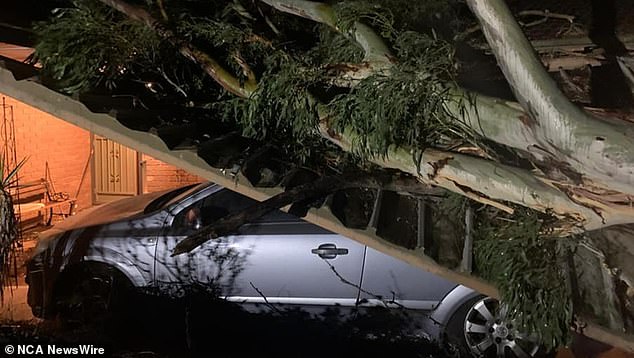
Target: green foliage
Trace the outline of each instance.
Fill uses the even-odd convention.
[[[256,92],[250,98],[244,99],[238,98],[219,104],[219,108],[225,120],[230,122],[237,121],[245,136],[281,145],[291,157],[302,162],[306,160],[311,150],[321,139],[317,131],[318,123],[317,102],[311,97],[306,95],[310,89],[320,78],[319,71],[303,66],[298,62],[285,55],[279,53],[266,59],[267,69],[258,85]]]
[[[13,183],[17,174],[26,161],[26,158],[21,161],[13,168],[6,167],[4,158],[0,156],[0,300],[4,294],[4,288],[8,281],[11,267],[9,261],[14,248],[14,244],[18,238],[18,229],[13,208],[11,197],[7,190],[9,186]]]
[[[390,38],[394,36],[396,31],[394,28],[394,19],[391,11],[378,4],[375,4],[364,1],[343,1],[334,5],[333,9],[336,15],[336,26],[344,33],[349,34],[354,31],[356,22],[362,22],[370,26],[384,38]]]
[[[362,61],[364,56],[363,50],[356,42],[352,41],[340,33],[333,30],[328,26],[324,25],[318,26],[319,36],[319,40],[314,48],[309,52],[307,57],[310,62],[316,66],[321,66],[325,64],[354,63],[358,63]]]
[[[428,1],[412,4],[397,0],[387,1],[342,1],[334,5],[337,26],[344,34],[351,35],[356,23],[363,22],[374,29],[391,44],[398,61],[388,75],[377,74],[363,80],[347,93],[338,96],[328,104],[335,130],[351,132],[353,139],[353,150],[364,158],[386,154],[390,146],[408,146],[417,151],[438,143],[441,138],[462,138],[480,147],[485,147],[479,135],[444,110],[443,103],[449,99],[448,84],[453,82],[456,70],[453,47],[448,43],[436,37],[435,33],[427,34],[423,32],[407,31],[403,24],[405,17],[409,16],[410,23],[423,20],[421,13],[432,14],[436,17],[447,13],[452,8],[443,1]],[[345,53],[341,48],[333,47],[337,53]]]
[[[455,31],[459,24],[460,18],[457,14],[461,0],[428,0],[422,1],[400,0],[365,0],[361,1],[341,1],[333,5],[337,16],[337,25],[346,32],[353,28],[355,21],[364,22],[377,30],[385,39],[390,39],[405,31],[414,31],[422,33],[440,32],[447,35],[446,38],[452,38],[451,31]]]
[[[231,24],[204,17],[183,16],[178,23],[177,30],[183,37],[189,41],[196,40],[207,44],[213,47],[221,47],[225,46],[232,47],[236,47],[241,43],[245,41],[245,32]]]
[[[364,79],[348,93],[336,97],[329,105],[334,119],[333,123],[338,130],[350,129],[354,131],[356,141],[353,145],[355,151],[365,157],[386,154],[389,147],[393,145],[402,146],[406,145],[418,149],[422,149],[434,143],[443,135],[456,136],[452,133],[466,133],[467,129],[444,110],[443,103],[448,97],[447,84],[453,78],[453,51],[447,43],[418,33],[406,32],[397,37],[394,47],[401,62],[394,66],[389,75],[377,74]]]
[[[521,207],[515,207],[515,213],[511,215],[491,207],[483,206],[455,193],[448,193],[446,198],[439,204],[437,210],[445,217],[464,228],[465,211],[468,204],[479,207],[474,211],[474,258],[475,274],[492,283],[500,290],[502,300],[509,308],[509,313],[523,332],[538,334],[547,348],[555,348],[569,343],[573,309],[568,274],[566,270],[566,252],[574,244],[573,239],[554,238],[548,235],[554,219],[547,214],[540,213]]]
[[[496,285],[500,291],[502,300],[510,309],[509,315],[522,327],[522,331],[537,333],[547,348],[555,348],[569,343],[573,310],[569,283],[566,269],[565,252],[570,242],[560,238],[551,238],[546,231],[546,225],[542,215],[524,208],[516,208],[516,213],[510,217],[499,212],[488,211],[488,215],[480,215],[474,235],[476,239],[474,249],[477,272],[480,276]]]
[[[319,139],[316,116],[316,102],[307,90],[316,88],[324,64],[361,61],[363,53],[358,45],[341,34],[321,25],[315,27],[318,36],[306,52],[288,51],[288,43],[277,43],[278,39],[269,42],[255,33],[258,12],[237,2],[219,2],[201,12],[207,16],[196,16],[188,6],[203,6],[198,1],[165,3],[169,20],[177,35],[205,50],[230,68],[234,74],[244,80],[244,70],[234,57],[239,56],[255,72],[260,83],[257,95],[248,100],[229,101],[232,115],[231,120],[241,127],[245,135],[265,139],[280,130],[282,138],[290,138],[297,157],[304,158]],[[419,33],[394,31],[392,14],[377,4],[362,2],[341,2],[336,5],[337,20],[341,28],[351,30],[356,21],[363,21],[380,29],[383,36],[390,38],[400,62],[389,77],[373,76],[361,82],[356,88],[337,97],[330,105],[336,128],[355,128],[359,135],[354,149],[364,157],[385,154],[389,145],[411,145],[418,149],[432,144],[442,135],[466,132],[454,119],[449,117],[441,107],[446,94],[444,84],[453,76],[453,55],[451,47],[445,42]],[[59,10],[54,20],[37,27],[42,38],[37,47],[37,53],[46,70],[59,80],[58,85],[67,92],[83,91],[101,83],[114,84],[134,72],[137,81],[145,81],[147,77],[138,73],[163,66],[176,50],[157,37],[152,30],[92,0],[87,2],[76,2],[75,7]],[[176,73],[165,87],[178,83],[179,89],[205,93],[204,84],[198,77]],[[278,31],[287,25],[278,21],[273,26],[269,18],[267,24]],[[151,0],[150,5],[156,8],[157,4]],[[280,40],[288,40],[288,36],[282,36]],[[305,143],[307,148],[298,148]]]
[[[124,17],[114,10],[94,0],[72,2],[74,7],[56,9],[52,21],[36,24],[35,29],[38,39],[35,53],[45,72],[57,80],[56,85],[65,92],[72,93],[85,90],[105,81],[112,87],[116,80],[124,76],[130,70],[130,66],[143,56],[145,51],[158,47],[160,42],[155,32],[138,22]]]
[[[224,63],[239,77],[245,80],[243,70],[236,59],[237,56],[255,70],[261,66],[261,60],[268,53],[272,51],[270,46],[260,41],[254,40],[256,37],[247,29],[243,29],[230,23],[215,20],[211,18],[188,16],[181,16],[176,25],[176,29],[179,36],[196,45],[200,48],[214,54],[215,59]]]

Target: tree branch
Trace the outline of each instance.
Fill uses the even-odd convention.
[[[248,64],[243,58],[238,50],[237,50],[232,53],[232,57],[237,63],[243,71],[243,75],[247,78],[249,83],[257,84],[257,82],[255,74],[251,68]]]
[[[275,312],[279,314],[283,313],[274,305],[269,302],[267,296],[265,296],[263,292],[257,287],[252,283],[254,282],[249,282],[251,287],[262,297],[265,303],[265,305]]]
[[[231,74],[226,70],[214,59],[210,56],[189,43],[179,38],[170,30],[164,27],[148,12],[140,7],[128,4],[124,1],[120,0],[100,0],[105,4],[119,11],[133,19],[142,22],[147,26],[156,31],[158,35],[176,46],[181,54],[187,58],[200,65],[203,70],[219,84],[228,91],[241,97],[249,97],[254,91],[257,84],[250,80],[244,83]]]
[[[270,212],[299,201],[321,197],[342,188],[352,185],[351,182],[347,182],[340,179],[328,176],[330,177],[323,177],[313,182],[304,185],[298,186],[274,196],[262,202],[256,204],[238,213],[226,216],[208,226],[203,228],[196,233],[189,236],[177,244],[173,251],[172,256],[174,256],[191,251],[207,241],[233,233],[241,226],[247,223],[257,219]]]
[[[572,104],[559,89],[554,81],[547,73],[521,29],[503,0],[467,0],[468,4],[482,25],[483,31],[505,75],[521,105],[535,122],[531,129],[537,145],[569,164],[576,171],[598,186],[610,187],[625,193],[634,194],[634,129],[631,125],[612,121],[601,121]]]
[[[413,162],[410,151],[405,148],[396,148],[392,147],[385,157],[371,159],[374,163],[382,167],[396,169],[415,176],[423,183],[441,187],[466,196],[471,199],[507,212],[513,211],[510,207],[502,202],[508,202],[552,214],[562,220],[558,233],[562,235],[581,231],[598,229],[607,226],[634,222],[634,208],[627,203],[611,205],[569,188],[554,181],[539,177],[530,171],[505,165],[480,158],[432,149],[424,150],[419,165]],[[330,135],[327,128],[322,122],[321,133],[347,152],[351,150],[355,135],[349,131],[336,135]]]
[[[378,36],[374,30],[368,26],[355,21],[353,33],[349,34],[361,47],[365,54],[363,59],[364,65],[359,66],[359,68],[354,67],[349,71],[342,74],[343,80],[347,79],[350,83],[355,83],[368,76],[372,73],[384,73],[387,75],[392,65],[395,60],[388,47],[380,36]],[[342,31],[337,26],[334,12],[331,6],[325,3],[302,0],[259,0],[264,3],[271,6],[280,11],[312,20],[329,26],[338,31]]]
[[[571,15],[550,12],[549,10],[526,10],[518,13],[517,15],[518,17],[527,16],[538,16],[543,18],[529,23],[519,23],[523,26],[529,27],[546,21],[550,18],[554,18],[558,19],[565,20],[572,24],[575,20],[575,16]]]

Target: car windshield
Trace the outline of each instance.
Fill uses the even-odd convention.
[[[183,196],[189,195],[194,192],[206,186],[208,184],[202,184],[198,183],[182,187],[168,192],[160,196],[152,201],[145,207],[144,212],[146,214],[162,209],[170,205],[179,199]]]

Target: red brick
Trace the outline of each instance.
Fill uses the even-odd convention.
[[[3,97],[6,105],[12,107],[15,128],[16,152],[18,160],[28,156],[28,161],[20,172],[20,181],[25,182],[45,177],[47,161],[56,190],[67,192],[74,196],[78,190],[85,167],[90,154],[90,133],[63,120],[0,93],[0,104]],[[146,186],[143,190],[147,192],[162,190],[202,181],[203,179],[144,154],[142,159],[146,161]],[[78,203],[80,208],[86,208],[92,206],[91,179],[92,174],[89,166],[79,194]],[[12,111],[7,110],[8,116]]]
[[[56,190],[67,192],[72,196],[76,195],[85,163],[90,151],[90,140],[89,133],[62,120],[9,97],[0,94],[5,99],[5,103],[13,108],[13,117],[15,128],[16,153],[19,160],[28,156],[27,162],[20,172],[19,181],[25,182],[43,178],[46,174],[46,163],[48,162],[52,179]],[[89,189],[81,191],[77,203],[82,207],[89,207],[91,203],[91,194]],[[90,172],[82,184],[90,189]]]

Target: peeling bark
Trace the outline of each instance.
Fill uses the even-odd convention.
[[[634,194],[634,127],[626,123],[615,121],[602,121],[576,106],[561,92],[554,81],[547,73],[532,47],[503,0],[467,0],[469,6],[479,19],[486,37],[503,71],[522,107],[535,119],[538,124],[532,132],[539,145],[568,163],[578,172],[600,186],[609,187],[624,193]]]
[[[492,206],[509,213],[513,210],[503,202],[509,202],[543,212],[548,212],[561,219],[561,226],[556,232],[561,235],[588,230],[593,230],[608,226],[632,222],[634,218],[634,207],[627,205],[606,205],[589,198],[575,197],[571,191],[561,189],[551,180],[537,176],[530,171],[505,165],[481,158],[429,148],[423,152],[419,167],[414,163],[410,152],[404,148],[392,148],[385,158],[373,158],[373,162],[383,167],[396,169],[416,176],[424,183],[440,187],[466,196],[473,200]],[[327,137],[327,129],[322,127],[321,133],[343,149],[348,151],[352,150],[353,135],[349,133],[340,134],[338,138]]]
[[[422,181],[462,194],[480,202],[491,205],[508,212],[513,211],[501,202],[510,202],[544,212],[550,212],[565,222],[580,223],[580,227],[569,226],[562,233],[573,231],[591,230],[596,229],[608,224],[613,225],[630,221],[634,216],[634,210],[628,210],[624,214],[604,207],[603,216],[599,215],[588,206],[599,205],[590,201],[582,203],[577,202],[565,192],[547,184],[540,180],[528,171],[473,157],[452,153],[446,153],[435,150],[427,150],[423,153],[422,164],[419,172],[420,178],[430,178]],[[405,152],[396,150],[391,155],[392,161],[399,157],[402,163],[409,155]],[[413,165],[408,170],[416,169]],[[438,168],[440,162],[445,164]]]

